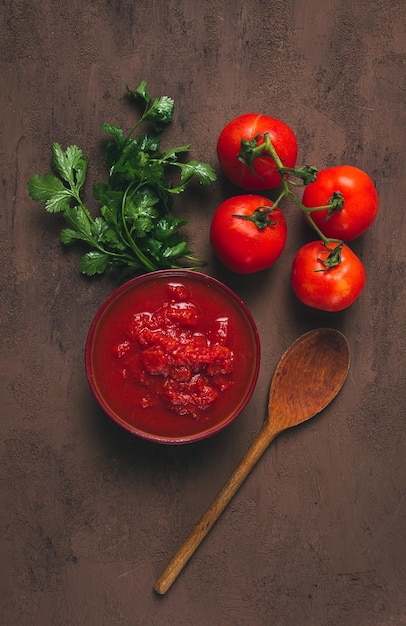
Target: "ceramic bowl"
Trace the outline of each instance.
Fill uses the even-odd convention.
[[[90,327],[86,343],[85,358],[86,373],[90,387],[96,399],[106,414],[122,427],[137,436],[155,442],[167,444],[191,443],[214,435],[232,423],[241,413],[252,396],[257,380],[260,362],[260,342],[254,319],[244,302],[228,287],[209,275],[191,270],[162,270],[148,273],[135,278],[118,287],[100,307]]]

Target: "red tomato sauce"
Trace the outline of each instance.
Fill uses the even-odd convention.
[[[93,383],[115,419],[146,432],[171,437],[197,433],[211,425],[215,426],[228,420],[240,406],[256,375],[257,361],[249,357],[257,351],[256,336],[250,322],[234,297],[208,281],[194,279],[181,274],[179,279],[162,275],[153,281],[139,282],[136,289],[126,289],[104,309],[95,327],[90,358],[93,372]]]

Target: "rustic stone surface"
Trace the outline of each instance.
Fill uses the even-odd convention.
[[[0,67],[1,254],[1,440],[1,623],[7,626],[190,626],[382,626],[406,624],[405,463],[404,217],[406,6],[403,0],[217,1],[97,0],[64,2],[2,1],[1,8]],[[331,316],[306,309],[296,301],[289,287],[290,262],[296,249],[310,236],[293,207],[286,208],[290,234],[285,254],[274,268],[257,276],[237,277],[221,269],[213,259],[208,240],[209,220],[220,200],[235,191],[221,178],[208,190],[197,189],[179,202],[179,212],[189,219],[189,241],[198,255],[210,260],[206,270],[234,288],[250,307],[260,331],[263,354],[259,383],[252,400],[238,422],[216,437],[192,446],[170,447],[148,444],[117,429],[96,406],[84,378],[83,353],[87,330],[97,309],[116,284],[107,278],[89,281],[77,274],[78,251],[62,249],[58,239],[60,224],[26,196],[27,179],[48,169],[51,142],[77,143],[91,159],[90,176],[94,182],[104,175],[99,124],[110,121],[129,128],[134,116],[123,97],[126,83],[134,86],[144,78],[154,96],[166,93],[175,99],[177,116],[164,138],[170,146],[191,142],[193,157],[216,164],[215,146],[218,132],[234,115],[253,110],[282,118],[297,132],[301,161],[321,167],[347,162],[372,174],[381,197],[381,211],[373,228],[352,246],[366,264],[369,282],[360,300],[345,312]],[[166,597],[154,595],[153,583],[253,440],[264,418],[270,377],[278,358],[291,341],[307,329],[331,325],[345,332],[351,347],[353,365],[342,393],[320,417],[279,438],[254,471]]]

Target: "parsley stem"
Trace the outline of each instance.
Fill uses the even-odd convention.
[[[82,231],[82,235],[81,239],[100,252],[106,255],[115,259],[122,259],[123,261],[127,261],[132,260],[131,256],[125,253],[121,253],[114,251],[109,250],[102,246],[95,236],[87,235]],[[84,215],[85,215],[90,227],[90,231],[93,224],[93,220],[88,210],[83,203],[79,196],[78,204]],[[77,221],[71,217],[71,213],[72,209],[63,212],[64,219],[68,222],[73,229],[77,230]]]
[[[124,140],[124,143],[128,141],[141,123],[143,121],[144,117],[143,115],[134,125],[127,134]],[[145,116],[145,113],[144,114]]]
[[[129,191],[134,185],[132,182],[126,189],[123,195],[121,206],[121,214],[122,222],[125,234],[127,238],[127,242],[129,246],[133,251],[136,256],[141,262],[148,270],[152,271],[156,269],[156,267],[148,258],[137,245],[131,235],[129,230],[125,215],[125,206]]]

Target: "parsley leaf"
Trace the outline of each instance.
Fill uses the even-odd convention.
[[[105,156],[109,171],[107,182],[93,184],[93,197],[99,207],[99,214],[94,218],[83,202],[82,196],[87,177],[88,160],[77,145],[70,145],[65,150],[56,142],[51,145],[52,172],[33,176],[28,183],[28,193],[33,200],[43,203],[47,212],[62,214],[67,224],[60,234],[62,243],[68,245],[80,241],[89,248],[80,261],[78,270],[89,276],[103,273],[109,268],[119,268],[124,276],[164,268],[180,268],[193,262],[192,268],[203,263],[194,258],[181,231],[186,222],[172,214],[172,199],[174,194],[180,194],[194,177],[204,186],[216,180],[216,175],[210,165],[193,160],[188,162],[184,159],[191,146],[189,144],[161,151],[160,142],[162,131],[173,120],[174,101],[167,96],[152,99],[148,92],[146,81],[142,81],[135,90],[126,87],[127,93],[144,107],[142,114],[128,133],[114,124],[101,124],[99,128],[110,136],[105,145]],[[148,123],[152,130],[133,136],[142,122]],[[179,173],[179,184],[173,184],[173,176],[167,173],[175,169]]]
[[[52,146],[52,160],[55,168],[60,177],[68,183],[71,188],[79,192],[85,182],[88,160],[84,158],[81,150],[75,145],[69,146],[65,153],[59,144],[55,142]]]
[[[29,182],[28,187],[29,194],[32,199],[45,203],[45,207],[48,212],[60,212],[69,208],[72,198],[72,194],[70,190],[68,190],[60,179],[49,173],[42,176],[35,174]]]
[[[128,93],[134,97],[143,100],[145,104],[145,109],[140,121],[146,121],[150,122],[155,131],[160,132],[168,124],[173,120],[174,108],[174,100],[166,96],[156,98],[151,102],[151,98],[147,92],[147,82],[143,80],[135,90],[131,90],[128,86],[126,88]]]
[[[96,274],[103,274],[107,268],[109,264],[109,257],[107,254],[100,251],[88,251],[82,258],[79,264],[79,268],[81,272],[89,276],[93,276]]]

